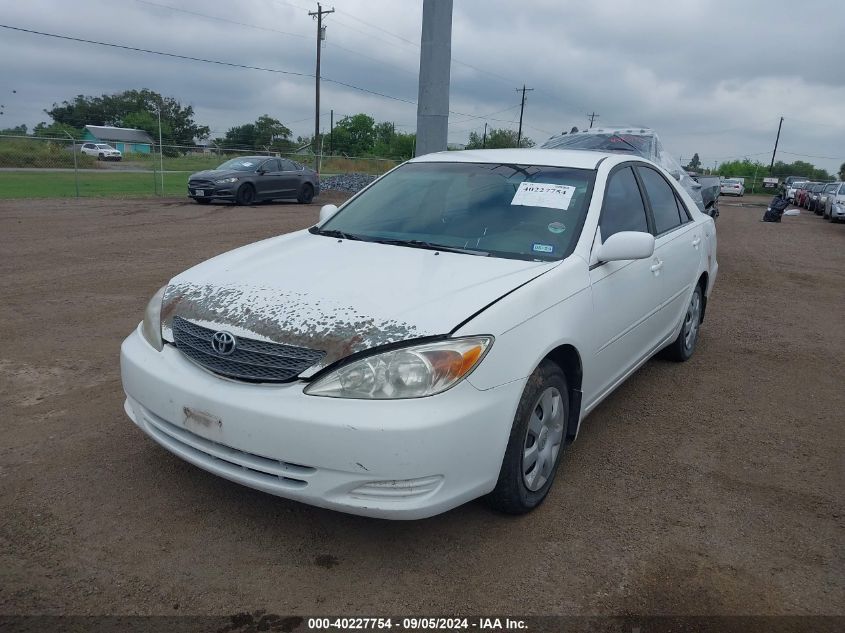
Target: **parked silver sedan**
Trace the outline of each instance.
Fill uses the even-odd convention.
[[[845,183],[841,182],[837,182],[828,185],[822,195],[825,197],[825,205],[823,209],[823,217],[833,222],[841,221],[845,220]]]
[[[721,184],[720,191],[721,195],[727,195],[744,196],[745,189],[744,185],[741,181],[732,179],[724,179]]]

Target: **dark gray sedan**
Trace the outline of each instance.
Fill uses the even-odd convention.
[[[225,162],[216,169],[199,172],[191,175],[188,182],[188,196],[201,204],[206,204],[215,199],[235,202],[240,205],[247,205],[260,201],[268,201],[276,199],[296,199],[299,203],[308,204],[319,192],[319,177],[315,171],[289,159],[261,156],[249,156],[232,159]]]

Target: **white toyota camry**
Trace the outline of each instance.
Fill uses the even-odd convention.
[[[222,477],[276,495],[355,514],[400,519],[426,518],[485,494],[494,508],[511,513],[529,512],[546,498],[565,448],[576,438],[582,420],[612,391],[657,351],[683,362],[693,354],[717,271],[715,225],[664,170],[644,159],[592,151],[517,149],[436,153],[414,159],[394,169],[340,207],[324,206],[316,227],[251,244],[207,261],[173,278],[150,301],[142,322],[121,346],[121,366],[127,415],[151,438],[181,458]]]

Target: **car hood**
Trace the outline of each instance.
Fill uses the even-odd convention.
[[[212,180],[225,178],[233,176],[244,177],[253,173],[254,172],[249,172],[233,170],[218,170],[206,170],[191,174],[190,179],[201,179]]]
[[[165,292],[161,315],[164,340],[173,341],[171,322],[176,315],[207,327],[225,329],[240,336],[325,351],[324,359],[307,373],[313,372],[351,354],[398,341],[445,334],[504,295],[554,267],[558,262],[537,262],[468,255],[331,238],[303,231],[259,242],[213,258],[172,279]]]

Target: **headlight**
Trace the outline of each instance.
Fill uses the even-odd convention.
[[[142,334],[149,344],[157,350],[161,352],[163,345],[161,327],[161,310],[163,297],[166,287],[165,285],[155,293],[146,306],[142,327]]]
[[[305,389],[305,393],[310,395],[343,398],[372,399],[392,399],[415,398],[433,395],[449,389],[468,375],[481,360],[493,342],[493,337],[481,336],[447,340],[397,349],[367,357],[343,366],[316,381]]]
[[[238,181],[238,177],[227,177],[229,178],[218,179],[220,180],[215,180],[215,184],[222,184],[233,183]]]

